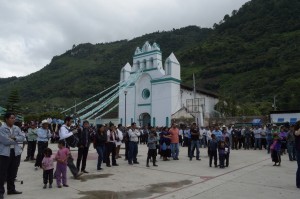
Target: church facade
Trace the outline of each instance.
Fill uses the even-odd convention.
[[[128,62],[121,70],[120,79],[120,84],[129,80],[135,77],[138,79],[119,92],[119,119],[120,123],[127,126],[134,122],[135,122],[140,126],[148,125],[155,126],[170,126],[172,119],[176,119],[177,116],[181,117],[190,116],[194,117],[196,122],[197,120],[200,125],[204,125],[204,119],[210,115],[214,108],[214,106],[217,102],[217,96],[212,94],[202,93],[185,86],[181,85],[181,71],[180,64],[173,53],[163,62],[162,57],[162,53],[158,44],[146,42],[141,48],[137,47],[133,57],[133,63],[132,67]],[[196,111],[192,109],[197,109]]]

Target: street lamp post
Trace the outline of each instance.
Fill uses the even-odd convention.
[[[127,93],[129,91],[124,91],[125,97],[125,114],[124,121],[125,121],[124,124],[125,128],[126,126],[127,122],[126,124],[126,120],[127,112],[126,114],[127,108],[127,101],[126,103]]]

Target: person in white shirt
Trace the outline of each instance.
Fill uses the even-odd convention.
[[[179,132],[179,140],[180,146],[183,146],[183,138],[184,134],[183,136],[183,131],[182,127],[180,127]]]
[[[116,159],[121,158],[122,158],[119,153],[120,152],[121,144],[122,146],[123,134],[122,124],[119,124],[117,129],[116,129],[118,136],[119,140],[118,138],[118,141],[116,141]]]
[[[136,123],[133,123],[132,122],[131,127],[128,131],[129,139],[129,146],[128,161],[129,165],[138,164],[140,163],[137,161],[138,147],[138,138],[140,135],[140,133],[136,126]]]
[[[112,154],[112,166],[119,166],[116,162],[116,142],[119,141],[118,133],[117,132],[116,128],[113,123],[110,123],[109,125],[109,129],[107,131],[107,136],[106,151],[106,165],[107,167],[111,167],[110,160],[110,154]]]
[[[35,168],[37,171],[38,167],[42,168],[42,161],[44,156],[44,152],[47,147],[48,149],[48,142],[52,135],[49,129],[48,130],[49,124],[47,120],[43,120],[41,124],[43,126],[37,130],[37,138],[38,148],[38,152],[35,164]]]
[[[261,146],[261,135],[262,131],[260,127],[258,126],[256,126],[254,130],[254,134],[255,140],[254,150],[256,150],[258,147],[260,151],[262,149]]]
[[[205,128],[203,127],[201,127],[200,130],[200,138],[199,136],[200,142],[200,148],[202,148],[202,144],[205,149],[207,145],[207,133]]]
[[[208,142],[212,139],[211,134],[212,136],[212,129],[211,131],[212,127],[211,128],[207,127],[206,129],[206,133]]]
[[[73,136],[73,132],[74,131],[75,133],[76,129],[74,130],[72,131],[70,128],[72,124],[73,120],[73,118],[69,116],[67,116],[64,121],[64,123],[61,127],[59,131],[59,134],[60,140],[64,140],[65,142],[66,147],[69,148],[69,147],[65,139],[69,138],[69,137]],[[79,173],[79,172],[73,161],[73,156],[72,158],[71,153],[67,161],[67,165],[69,168],[71,172],[75,179],[76,178],[77,178],[83,174],[84,173]]]
[[[230,126],[227,131],[229,136],[229,142],[231,146],[232,144],[232,132],[233,128],[232,127],[234,126]]]

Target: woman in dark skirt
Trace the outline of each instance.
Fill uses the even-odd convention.
[[[288,134],[285,128],[285,127],[282,126],[280,129],[279,138],[280,136],[281,144],[281,155],[285,154],[287,152],[285,152],[287,148],[287,136]]]
[[[274,162],[274,165],[273,166],[280,166],[281,162],[281,142],[280,138],[277,133],[274,133],[273,143],[272,144],[270,148],[271,148],[271,154],[272,162]],[[278,162],[278,165],[277,164]]]
[[[170,157],[171,157],[171,152],[170,145],[171,141],[170,140],[171,136],[169,132],[168,131],[167,127],[164,127],[162,130],[161,134],[160,132],[160,155],[162,156],[164,161],[170,160],[167,158]]]

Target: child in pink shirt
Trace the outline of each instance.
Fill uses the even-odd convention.
[[[52,153],[52,150],[50,148],[46,148],[44,152],[44,157],[42,161],[43,175],[44,186],[42,187],[45,189],[47,188],[47,184],[49,180],[49,188],[52,188],[53,178],[53,168],[54,170],[53,162],[53,158],[51,157]]]
[[[61,139],[58,143],[58,147],[59,149],[56,155],[55,159],[57,160],[56,171],[56,175],[57,187],[59,188],[63,187],[61,185],[61,182],[64,187],[68,187],[67,182],[66,171],[67,173],[67,160],[70,153],[69,149],[65,147],[65,142],[62,140]]]

